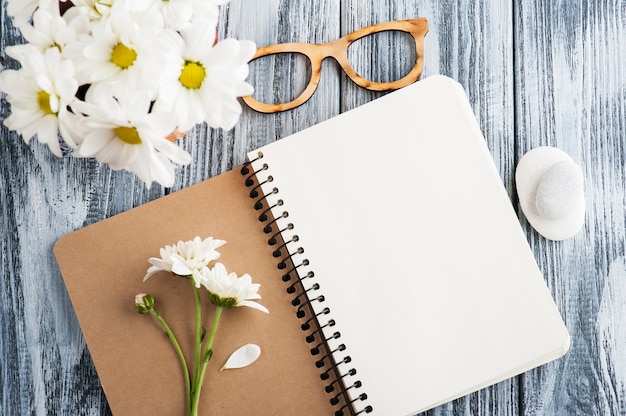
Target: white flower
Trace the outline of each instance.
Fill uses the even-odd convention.
[[[111,8],[115,2],[115,0],[72,0],[73,6],[86,10],[88,13],[90,20],[99,20],[104,17],[108,16]]]
[[[4,121],[4,125],[20,134],[27,144],[35,134],[39,142],[46,144],[56,156],[63,156],[58,139],[59,131],[69,146],[76,147],[72,126],[69,123],[71,116],[66,108],[73,100],[79,85],[73,76],[74,70],[72,63],[62,58],[58,49],[52,47],[42,54],[34,45],[26,44],[7,48],[5,52],[19,61],[23,67],[19,70],[6,70],[0,73],[0,90],[7,94],[7,100],[11,105],[11,113]]]
[[[159,85],[161,63],[157,59],[160,48],[158,41],[163,30],[163,24],[160,16],[157,12],[132,13],[125,2],[116,2],[107,17],[91,25],[91,35],[84,35],[76,42],[67,47],[66,55],[75,62],[78,80],[83,84],[105,82],[107,88],[112,89],[114,94],[120,91],[143,89],[151,91],[151,98],[155,98],[157,89]]]
[[[217,24],[219,12],[218,6],[226,3],[231,0],[170,0],[166,1],[160,0],[153,1],[153,7],[161,13],[165,21],[166,27],[179,31],[188,27],[197,16],[201,16],[202,19],[208,21],[205,23],[213,27]]]
[[[191,156],[164,138],[172,133],[192,129],[195,124],[205,122],[211,127],[232,128],[240,116],[241,107],[236,98],[253,93],[252,87],[244,81],[248,73],[247,63],[255,51],[254,43],[229,39],[216,44],[216,27],[219,15],[218,6],[230,0],[6,0],[6,9],[28,43],[6,48],[6,53],[21,63],[21,70],[5,70],[0,76],[0,90],[5,91],[12,113],[4,122],[7,127],[18,132],[27,143],[34,137],[48,145],[55,155],[62,156],[58,133],[74,151],[73,156],[93,157],[115,169],[126,169],[135,173],[149,186],[152,180],[171,187],[174,181],[173,163],[188,164]]]
[[[172,186],[175,178],[174,169],[171,163],[189,164],[192,156],[165,138],[176,128],[176,121],[170,113],[148,112],[151,105],[149,94],[144,91],[129,90],[126,94],[119,94],[115,97],[111,96],[106,89],[93,86],[87,92],[86,101],[74,101],[71,108],[75,113],[85,115],[79,120],[77,128],[82,131],[83,139],[76,154],[83,157],[95,157],[98,161],[109,164],[113,170],[125,169],[136,173],[141,180],[149,186],[153,180],[164,186]]]
[[[254,362],[258,359],[261,353],[261,349],[258,345],[254,344],[246,344],[235,351],[231,355],[227,360],[225,364],[220,368],[220,372],[225,370],[230,369],[242,368],[248,366]]]
[[[240,41],[233,39],[227,39],[212,46],[215,38],[215,28],[204,24],[200,21],[183,30],[180,35],[170,36],[169,41],[170,52],[165,59],[165,66],[158,98],[155,104],[156,109],[175,112],[179,121],[179,128],[184,131],[189,129],[198,123],[205,122],[211,127],[231,129],[238,119],[242,109],[236,97],[252,94],[253,88],[245,80],[248,74],[248,62],[255,52],[255,43],[248,41]]]
[[[33,25],[24,25],[19,28],[27,42],[38,47],[42,52],[51,47],[55,47],[63,51],[66,45],[73,43],[77,40],[78,34],[87,33],[89,29],[87,16],[68,12],[61,18],[58,5],[56,2],[47,8],[41,7],[33,14]]]
[[[181,276],[190,276],[201,269],[205,267],[211,262],[219,258],[220,254],[216,249],[224,245],[226,241],[209,237],[203,240],[197,236],[193,240],[185,241],[180,241],[174,245],[169,245],[160,249],[161,258],[157,258],[153,257],[148,260],[152,265],[148,270],[144,278],[144,281],[154,274],[160,271],[172,272]],[[200,282],[194,279],[195,286],[200,288]]]
[[[253,284],[249,275],[245,274],[239,277],[234,272],[228,273],[224,265],[220,263],[216,263],[212,268],[204,268],[199,271],[200,284],[204,286],[208,291],[211,302],[217,306],[228,308],[244,306],[250,307],[261,311],[269,314],[269,311],[265,307],[253,301],[262,297],[258,294],[259,284]]]
[[[54,3],[58,4],[56,0],[7,0],[7,14],[13,18],[14,24],[18,27],[29,24],[32,16],[36,9],[42,7],[47,7],[51,4]]]

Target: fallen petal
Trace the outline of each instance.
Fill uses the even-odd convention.
[[[229,369],[242,368],[247,366],[251,364],[258,359],[261,353],[261,350],[259,346],[255,344],[246,344],[238,349],[230,356],[226,362],[219,371],[223,371]]]

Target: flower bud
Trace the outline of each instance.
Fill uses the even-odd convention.
[[[141,293],[135,296],[135,305],[136,309],[139,314],[145,314],[149,312],[153,309],[155,302],[154,297],[148,294]]]

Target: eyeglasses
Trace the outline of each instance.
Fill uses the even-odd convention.
[[[320,80],[323,60],[329,57],[334,58],[352,81],[362,88],[375,91],[386,91],[402,88],[416,81],[421,74],[423,66],[424,37],[428,30],[427,18],[416,18],[407,20],[396,21],[377,24],[357,30],[335,41],[323,44],[295,43],[286,43],[267,46],[259,48],[250,62],[266,56],[283,53],[296,53],[306,56],[310,62],[311,68],[310,80],[302,93],[295,99],[287,103],[273,104],[263,103],[250,96],[242,97],[244,102],[255,111],[266,113],[273,113],[293,109],[303,104],[311,98],[316,90]],[[389,82],[377,82],[366,79],[359,75],[351,66],[348,59],[348,47],[355,41],[372,34],[386,31],[399,31],[411,34],[415,42],[416,59],[413,67],[408,74],[400,79]]]

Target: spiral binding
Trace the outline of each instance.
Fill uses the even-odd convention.
[[[315,278],[315,272],[299,273],[299,269],[309,265],[308,259],[293,262],[304,253],[304,248],[297,246],[299,235],[292,233],[295,228],[294,224],[289,223],[281,229],[279,220],[288,218],[290,214],[286,210],[275,217],[271,211],[284,205],[284,201],[277,196],[281,191],[275,186],[270,192],[262,193],[262,187],[274,181],[273,177],[265,172],[269,171],[269,164],[260,162],[264,156],[262,152],[258,152],[257,157],[246,162],[241,169],[241,173],[245,178],[245,185],[250,188],[249,197],[255,200],[254,209],[261,212],[258,218],[264,225],[263,232],[269,235],[268,245],[274,247],[273,256],[278,259],[277,268],[285,271],[281,279],[287,284],[286,291],[293,296],[292,301],[298,319],[306,319],[301,325],[301,330],[307,333],[305,337],[306,342],[314,346],[309,350],[312,356],[322,355],[315,361],[315,365],[320,371],[326,368],[320,375],[321,380],[326,381],[325,391],[330,395],[329,403],[336,408],[335,416],[368,414],[373,411],[372,406],[366,404],[367,394],[361,393],[351,399],[347,391],[360,389],[362,385],[361,380],[351,381],[358,372],[353,368],[344,371],[339,365],[348,364],[353,360],[346,353],[347,347],[342,343],[331,350],[329,343],[341,338],[341,334],[338,330],[327,336],[323,333],[336,325],[336,321],[328,316],[332,313],[330,307],[325,307],[315,314],[314,302],[322,303],[326,300],[323,295],[315,293],[320,290],[320,285],[315,281],[306,289],[303,281]],[[290,237],[279,239],[278,237],[286,236],[289,231]],[[259,167],[255,171],[252,164]]]

